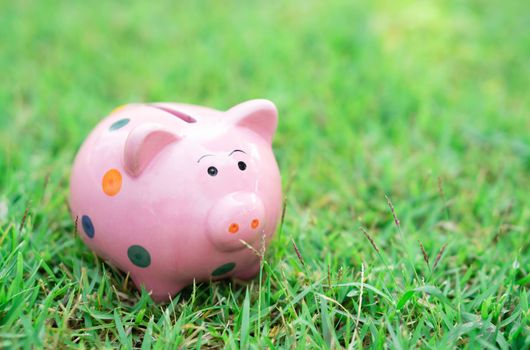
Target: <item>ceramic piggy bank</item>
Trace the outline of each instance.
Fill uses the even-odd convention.
[[[133,104],[122,107],[100,122],[81,146],[73,166],[70,188],[70,210],[78,225],[78,232],[85,243],[99,255],[130,275],[137,287],[144,286],[155,301],[164,301],[195,280],[202,281],[231,277],[246,279],[254,277],[259,271],[259,257],[250,247],[257,249],[268,243],[275,231],[281,211],[281,178],[271,145],[277,124],[277,112],[275,106],[267,100],[253,100],[239,104],[225,112],[203,107],[174,103]]]

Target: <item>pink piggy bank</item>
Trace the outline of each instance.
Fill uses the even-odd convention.
[[[198,106],[168,103],[125,105],[101,121],[84,142],[77,155],[72,169],[69,200],[72,215],[78,224],[78,232],[85,243],[99,255],[130,275],[137,287],[144,286],[155,301],[164,301],[195,280],[202,281],[231,277],[249,280],[259,272],[259,257],[249,246],[260,251],[263,244],[267,245],[274,233],[280,216],[282,198],[280,173],[270,144],[277,126],[277,112],[274,104],[266,100],[252,100],[237,105],[225,112]]]

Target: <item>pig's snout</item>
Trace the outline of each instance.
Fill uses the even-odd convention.
[[[255,193],[235,192],[225,196],[215,203],[208,213],[208,236],[212,243],[221,251],[232,251],[246,248],[242,241],[251,244],[259,240],[261,232],[263,231],[264,225],[265,214],[264,206],[260,198]]]

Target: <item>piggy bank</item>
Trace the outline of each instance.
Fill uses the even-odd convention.
[[[71,213],[77,224],[77,230],[83,241],[98,255],[124,271],[128,272],[137,287],[144,286],[155,301],[164,301],[194,281],[206,281],[231,277],[249,280],[259,272],[260,259],[255,250],[259,251],[268,244],[274,233],[280,216],[282,199],[280,174],[271,144],[277,125],[277,110],[272,102],[265,100],[252,100],[237,105],[224,112],[204,107],[175,103],[132,104],[121,107],[100,122],[83,143],[75,159],[71,176],[69,201]]]

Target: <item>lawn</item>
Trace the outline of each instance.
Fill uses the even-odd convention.
[[[364,1],[176,2],[108,1],[95,3],[20,0],[0,3],[0,342],[0,348],[248,348],[493,348],[530,348],[530,194],[530,5],[524,1]],[[196,284],[179,293],[170,304],[155,305],[145,291],[137,292],[125,275],[96,257],[77,236],[67,205],[69,172],[77,148],[96,123],[118,105],[140,101],[179,101],[224,109],[250,98],[268,98],[278,105],[280,122],[273,146],[282,172],[286,206],[284,220],[263,262],[261,277],[248,284],[225,282]]]

